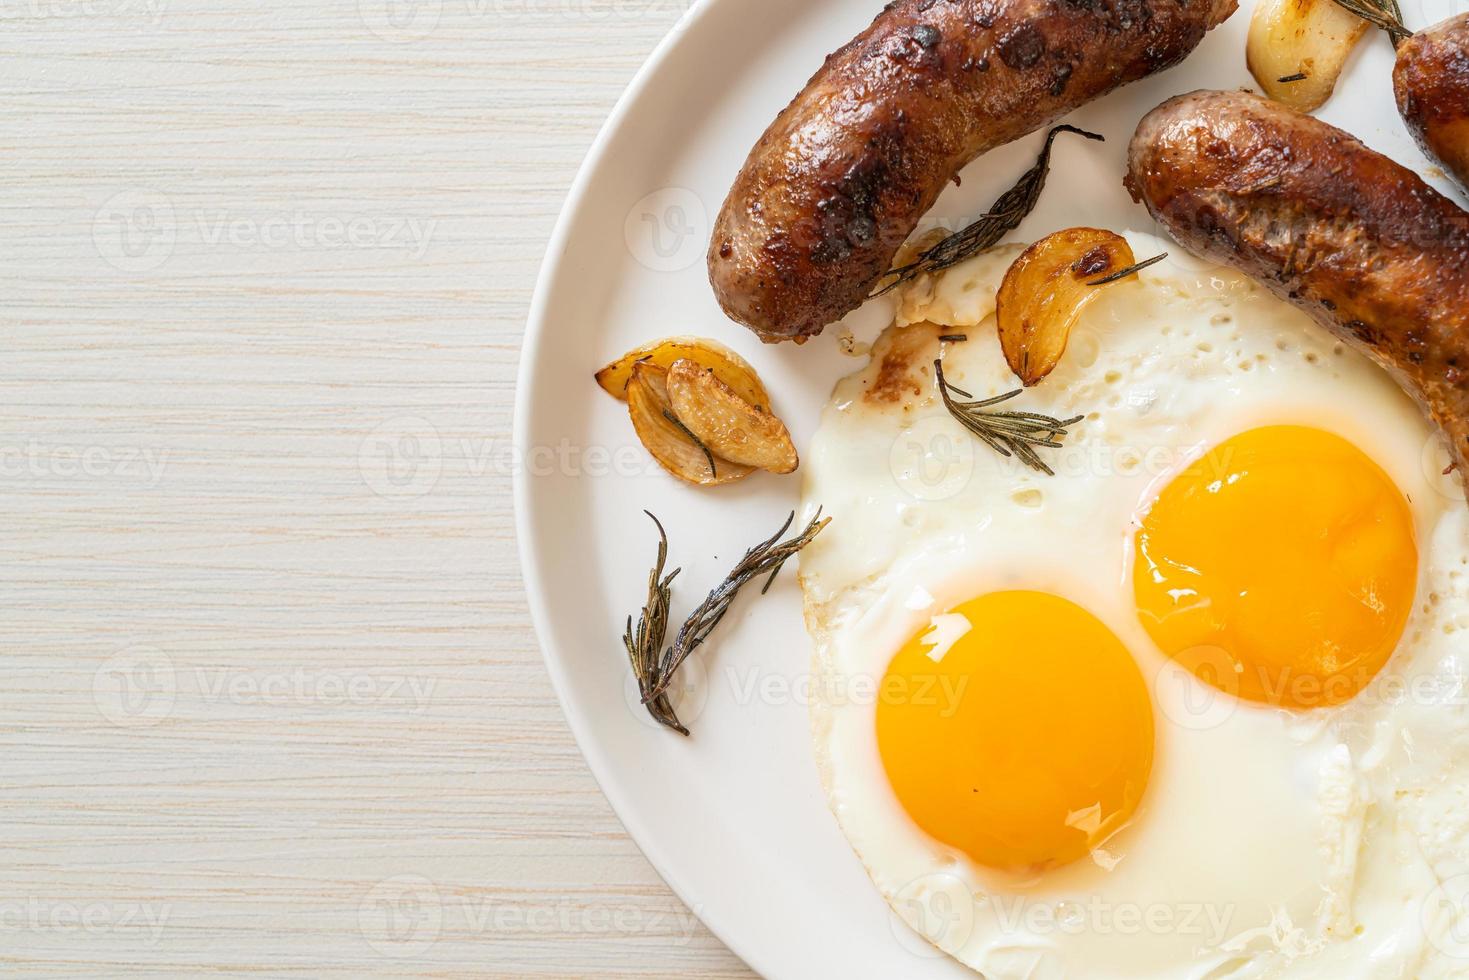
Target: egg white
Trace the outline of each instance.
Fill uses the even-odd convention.
[[[1384,372],[1246,278],[1190,259],[1167,261],[1108,289],[1083,316],[1060,367],[1015,406],[1061,418],[1085,415],[1061,450],[1042,450],[1057,475],[1035,473],[977,443],[948,415],[935,393],[931,361],[942,355],[948,380],[981,398],[1016,388],[999,349],[993,316],[995,290],[1020,246],[1003,246],[903,292],[895,325],[874,345],[870,365],[838,383],[807,456],[804,500],[833,517],[832,525],[800,558],[807,624],[816,646],[813,739],[823,783],[841,827],[896,915],[932,943],[991,979],[1067,977],[1450,976],[1469,971],[1469,931],[1454,932],[1469,897],[1469,722],[1465,708],[1463,630],[1469,629],[1469,517],[1438,436]],[[1351,440],[1387,471],[1411,502],[1421,550],[1419,605],[1394,658],[1368,691],[1343,708],[1299,714],[1234,701],[1207,687],[1162,655],[1137,621],[1128,566],[1139,512],[1172,476],[1212,445],[1259,425],[1313,425]],[[1007,588],[1048,591],[1089,609],[1132,651],[1153,693],[1158,735],[1153,776],[1137,818],[1089,859],[1026,880],[979,866],[919,831],[893,795],[877,753],[875,689],[898,647],[961,601]],[[1151,236],[1128,233],[1139,258],[1167,250]],[[869,397],[883,387],[900,393],[896,401]]]

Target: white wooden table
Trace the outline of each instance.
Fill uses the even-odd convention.
[[[687,0],[0,0],[0,556],[0,974],[30,976],[748,976],[669,892],[611,814],[563,724],[528,624],[514,546],[507,451],[518,353],[532,283],[566,188],[606,112]]]

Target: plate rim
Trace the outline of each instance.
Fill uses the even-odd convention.
[[[522,583],[537,644],[563,716],[592,777],[620,823],[655,872],[686,907],[734,955],[760,976],[771,976],[760,954],[736,945],[721,924],[716,924],[693,898],[688,884],[674,869],[656,835],[634,815],[636,811],[627,794],[608,780],[611,769],[585,717],[569,709],[567,675],[552,654],[551,615],[539,584],[545,580],[540,560],[533,548],[531,474],[520,466],[512,476],[514,522]],[[542,353],[552,283],[558,276],[568,240],[586,205],[593,177],[606,161],[612,139],[688,29],[705,16],[720,0],[693,0],[687,10],[671,25],[619,96],[584,157],[563,202],[544,253],[532,293],[517,372],[511,431],[512,445],[524,447],[530,440],[531,376]]]

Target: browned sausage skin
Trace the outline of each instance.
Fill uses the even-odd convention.
[[[1252,95],[1236,92],[1198,92],[1165,102],[1143,119],[1130,146],[1127,186],[1174,238],[1195,254],[1248,273],[1389,370],[1445,431],[1464,476],[1469,455],[1469,215],[1410,171],[1328,124]]]
[[[1235,0],[896,0],[858,37],[834,54],[756,143],[715,223],[708,259],[713,290],[726,312],[770,341],[806,338],[861,305],[902,244],[954,174],[979,154],[1028,134],[1106,92],[1177,63],[1235,9]]]
[[[1412,36],[1400,46],[1393,74],[1394,88],[1399,111],[1425,152],[1441,161],[1465,187],[1469,187],[1469,14],[1462,14]]]

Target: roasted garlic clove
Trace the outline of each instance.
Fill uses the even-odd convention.
[[[686,358],[712,370],[741,397],[756,406],[769,407],[769,396],[754,369],[738,354],[729,348],[714,341],[695,337],[672,337],[646,344],[626,354],[597,372],[596,380],[603,389],[618,399],[627,399],[626,390],[636,364],[648,363],[666,370],[677,360]]]
[[[640,361],[633,365],[626,387],[626,394],[631,420],[640,440],[654,458],[673,475],[689,483],[702,486],[716,486],[740,480],[754,471],[753,467],[717,458],[706,447],[702,447],[677,419],[670,402],[667,384],[668,370],[650,361]]]
[[[1369,23],[1330,0],[1260,0],[1254,11],[1247,38],[1247,63],[1258,84],[1269,98],[1302,112],[1309,112],[1321,106],[1332,94],[1338,77],[1353,48],[1368,28]]]
[[[715,456],[780,474],[793,472],[799,466],[797,451],[784,424],[769,411],[751,404],[721,380],[713,370],[688,359],[674,361],[668,373],[667,388],[674,414]]]
[[[1011,369],[1027,387],[1037,384],[1055,369],[1065,351],[1073,327],[1083,310],[1102,290],[1091,284],[1134,265],[1134,253],[1124,238],[1107,230],[1075,228],[1057,232],[1033,244],[1016,259],[1005,275],[996,298],[996,315],[1002,351]]]

